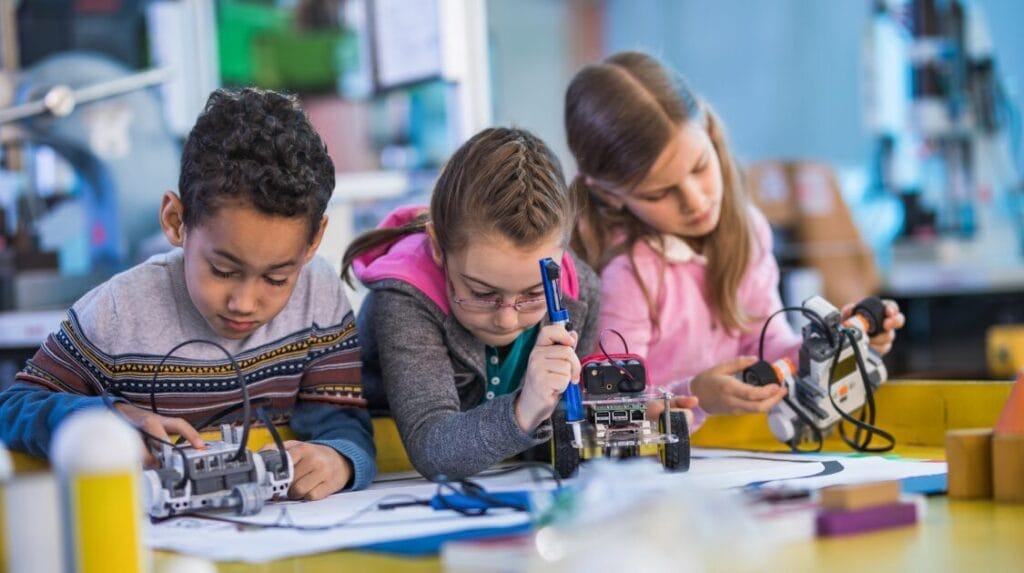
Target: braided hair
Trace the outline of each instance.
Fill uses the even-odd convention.
[[[346,276],[353,262],[360,254],[405,235],[423,231],[428,221],[432,223],[439,247],[443,253],[460,252],[474,237],[498,235],[523,248],[534,247],[558,232],[564,244],[568,244],[580,202],[569,192],[558,160],[543,141],[528,131],[515,128],[488,128],[478,133],[459,148],[448,161],[435,184],[429,211],[399,228],[373,230],[357,238],[346,251],[343,261]]]

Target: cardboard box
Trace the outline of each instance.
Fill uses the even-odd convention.
[[[824,163],[809,161],[782,161],[757,164],[747,169],[747,183],[751,198],[776,229],[788,230],[794,242],[787,245],[776,245],[776,252],[781,264],[792,262],[817,269],[823,277],[824,289],[823,296],[837,306],[857,301],[878,291],[880,280],[873,253],[863,241],[841,194],[834,170]]]

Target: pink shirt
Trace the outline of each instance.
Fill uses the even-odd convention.
[[[656,333],[645,298],[627,256],[623,254],[612,260],[602,273],[602,298],[600,330],[614,329],[623,335],[631,352],[646,356],[650,387],[667,389],[678,395],[691,395],[689,384],[694,376],[711,367],[742,355],[757,355],[759,336],[765,319],[783,306],[778,292],[779,272],[772,251],[771,228],[762,213],[751,207],[755,239],[750,265],[740,284],[738,293],[740,306],[752,317],[757,317],[747,332],[729,332],[716,321],[705,294],[707,258],[697,254],[679,237],[665,236],[664,253],[667,263],[663,265],[656,247],[641,241],[634,246],[634,255],[639,275],[656,301],[656,312],[660,320],[660,333]],[[801,339],[792,329],[783,315],[772,320],[765,338],[765,360],[773,361],[784,356],[797,358]],[[603,334],[604,345],[609,352],[618,351],[618,339],[612,334]],[[690,431],[695,431],[708,415],[698,406]],[[663,272],[663,283],[659,293],[659,275]]]

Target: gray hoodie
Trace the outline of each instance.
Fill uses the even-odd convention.
[[[474,474],[550,439],[550,424],[545,424],[530,434],[520,430],[513,407],[518,391],[483,402],[486,386],[485,344],[469,333],[447,309],[446,301],[438,300],[440,272],[416,235],[404,238],[383,254],[380,249],[355,264],[356,275],[371,289],[356,318],[363,349],[363,386],[372,410],[390,407],[411,462],[420,473],[428,477],[442,475],[454,480]],[[575,256],[567,254],[574,264],[563,266],[563,284],[572,281],[578,285],[577,297],[565,296],[562,300],[580,337],[576,352],[582,359],[596,345],[600,287],[596,274]],[[376,259],[391,258],[392,273],[370,273]]]

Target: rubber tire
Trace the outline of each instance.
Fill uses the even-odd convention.
[[[674,410],[670,412],[671,431],[680,439],[675,443],[663,444],[660,449],[662,463],[666,470],[674,472],[683,472],[688,471],[690,464],[690,439],[687,421],[684,412],[680,410]],[[659,432],[665,433],[663,416],[659,416]]]
[[[560,408],[554,411],[551,417],[552,431],[552,437],[550,441],[551,457],[551,462],[556,472],[563,479],[569,478],[575,474],[580,464],[580,452],[572,445],[573,437],[573,432],[566,420],[565,411]]]
[[[875,336],[883,331],[882,325],[885,318],[885,303],[878,297],[872,296],[864,299],[858,303],[853,310],[854,314],[862,314],[869,324],[869,330],[866,334],[870,337]]]
[[[778,379],[778,376],[771,364],[763,360],[760,360],[742,371],[742,381],[750,385],[759,387],[771,384],[780,384],[782,381]]]

